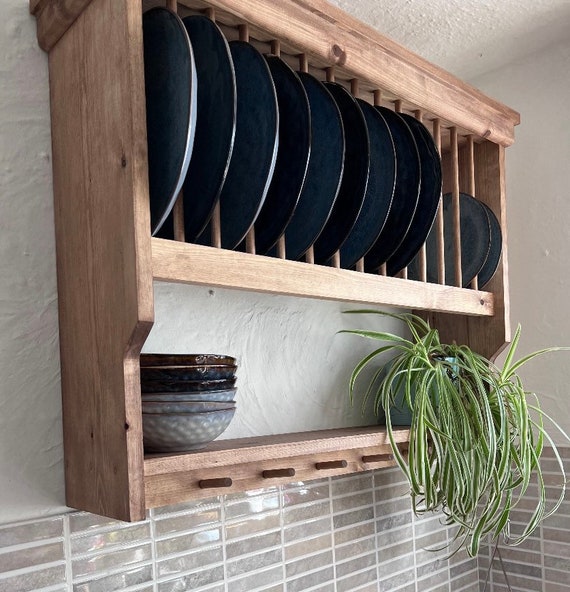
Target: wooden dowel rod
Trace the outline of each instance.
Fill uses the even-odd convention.
[[[306,74],[309,70],[308,59],[307,54],[303,53],[298,55],[298,59],[299,57],[299,70],[302,72],[306,72]]]
[[[450,128],[452,176],[452,214],[453,226],[454,248],[454,259],[455,281],[456,287],[462,287],[461,248],[460,210],[459,191],[459,167],[458,144],[458,139],[457,128],[454,126]]]
[[[271,52],[273,55],[280,56],[281,52],[281,44],[279,39],[273,39],[270,44],[271,48]]]
[[[286,248],[285,235],[282,235],[279,239],[276,246],[277,250],[277,254],[278,258],[283,259],[287,258],[286,257]]]
[[[239,36],[239,40],[242,41],[249,42],[249,25],[246,23],[238,25]]]
[[[245,239],[246,243],[245,248],[246,246],[246,252],[251,254],[255,254],[256,252],[255,241],[255,229],[253,226],[248,232]]]
[[[279,469],[274,469],[266,470],[262,471],[262,476],[264,479],[277,478],[291,477],[295,476],[296,472],[294,468],[281,468]]]
[[[382,104],[382,91],[379,89],[377,89],[373,91],[373,102],[374,106],[381,106]]]
[[[357,78],[353,78],[350,82],[351,89],[351,93],[354,97],[358,98],[359,94],[359,81]]]
[[[468,194],[475,197],[476,193],[475,180],[475,166],[474,143],[474,139],[472,134],[467,135],[467,153],[468,169],[467,190]],[[478,278],[476,275],[471,282],[470,287],[476,291],[478,288]]]
[[[176,200],[175,204],[173,208],[173,223],[174,237],[176,241],[185,242],[184,210],[183,197],[183,192],[181,191],[178,196]]]
[[[384,261],[384,263],[382,263],[379,269],[379,275],[386,276],[387,274],[387,265]]]
[[[360,258],[356,263],[356,268],[355,266],[356,271],[360,272],[364,272],[364,258]]]
[[[402,112],[402,101],[401,99],[397,99],[394,103],[394,108],[395,112],[400,113]]]
[[[314,249],[312,245],[307,251],[305,254],[305,262],[307,263],[314,264]]]
[[[366,455],[362,456],[362,462],[367,463],[388,462],[393,460],[393,454],[374,454],[372,455]]]
[[[427,282],[427,260],[426,247],[425,242],[421,247],[419,253],[419,280],[423,282]],[[417,109],[414,113],[415,117],[419,122],[423,122],[424,115],[422,109]]]
[[[207,16],[210,20],[215,21],[216,19],[215,9],[212,7],[207,7],[204,11],[205,16]]]
[[[217,478],[200,480],[198,483],[199,488],[203,489],[216,488],[224,488],[231,487],[233,483],[231,478],[225,477],[227,478]]]
[[[221,248],[221,232],[220,209],[220,204],[219,199],[215,205],[212,215],[211,220],[211,245],[216,248]]]
[[[423,110],[419,109],[417,109],[414,111],[414,115],[417,120],[421,122],[423,122],[423,116],[424,118]]]
[[[166,0],[166,7],[174,12],[177,12],[177,0]]]
[[[335,80],[335,71],[334,66],[331,66],[326,68],[326,81],[329,82],[334,82]]]
[[[340,269],[340,251],[337,250],[333,255],[331,258],[331,265],[335,268]]]
[[[324,461],[315,463],[316,470],[327,470],[334,469],[345,468],[349,465],[346,460],[335,460],[331,461]]]
[[[437,264],[437,275],[439,284],[444,285],[445,283],[445,254],[444,234],[443,211],[443,207],[441,195],[440,194],[439,205],[436,217],[436,242]],[[441,121],[437,118],[433,120],[433,137],[438,153],[441,154]]]

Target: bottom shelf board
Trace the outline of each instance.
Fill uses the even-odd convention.
[[[391,466],[395,464],[391,454],[391,448],[384,426],[368,426],[367,427],[345,428],[215,441],[203,450],[181,454],[149,455],[144,459],[146,508],[156,507],[223,494],[262,488],[292,482],[296,482],[346,474]],[[409,437],[409,429],[400,427],[395,434],[398,446],[405,450]]]

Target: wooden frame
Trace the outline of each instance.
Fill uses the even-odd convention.
[[[506,244],[500,269],[486,290],[464,289],[264,257],[150,237],[143,72],[141,0],[30,0],[30,10],[37,18],[39,43],[49,54],[57,254],[67,503],[77,508],[125,520],[144,519],[147,508],[212,494],[212,487],[228,486],[228,469],[233,465],[230,492],[288,480],[293,469],[298,480],[391,465],[385,434],[380,428],[359,428],[215,443],[209,451],[184,455],[143,456],[138,356],[154,320],[152,281],[175,281],[371,304],[386,304],[425,311],[449,338],[463,341],[492,357],[509,339]],[[254,43],[276,43],[284,55],[331,75],[360,92],[415,114],[434,127],[435,140],[452,149],[444,160],[447,183],[455,193],[466,184],[494,209],[505,233],[504,147],[512,143],[518,114],[387,39],[322,0],[209,0],[184,0],[178,3],[180,11],[206,9],[230,32],[244,24]]]

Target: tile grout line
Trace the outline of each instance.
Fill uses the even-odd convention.
[[[332,478],[328,476],[329,509],[330,526],[332,553],[333,575],[333,584],[334,592],[337,592],[337,577],[336,554],[335,549],[336,545],[334,525],[333,495],[332,490]]]
[[[413,510],[411,496],[409,499],[409,508],[411,513],[412,521],[412,541],[413,557],[414,579],[415,588],[416,592],[423,592],[418,589],[418,579],[417,566],[416,555],[417,551],[416,542],[416,528],[417,518]]]
[[[154,509],[149,509],[149,520],[151,543],[151,553],[153,585],[152,586],[153,592],[158,592],[158,585],[157,581],[158,577],[157,554],[156,546],[157,542],[156,537],[156,525],[154,517]]]
[[[286,590],[287,584],[286,570],[285,559],[285,552],[284,517],[284,485],[278,485],[279,497],[279,505],[280,527],[281,553],[282,575],[283,589]]]
[[[377,592],[381,592],[380,587],[380,583],[379,566],[380,560],[379,553],[380,555],[379,542],[380,534],[378,531],[377,499],[377,490],[375,477],[377,473],[374,469],[371,473],[372,477],[373,508],[374,530],[374,544],[376,560],[376,586]]]
[[[69,592],[73,592],[73,577],[71,555],[71,530],[69,522],[69,514],[65,514],[62,521],[63,529],[63,543],[65,566],[65,570],[66,588]]]
[[[227,562],[226,539],[226,495],[222,495],[219,497],[220,503],[220,513],[221,535],[222,552],[223,570],[223,579],[224,577],[223,585],[224,591],[228,592],[229,588],[228,587]]]

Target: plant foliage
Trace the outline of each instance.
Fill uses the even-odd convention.
[[[558,508],[564,497],[566,481],[563,464],[555,445],[544,426],[544,420],[548,419],[567,438],[563,430],[543,412],[535,393],[526,392],[518,372],[521,367],[536,356],[563,348],[542,349],[517,360],[515,355],[521,332],[518,326],[501,368],[464,345],[441,344],[439,333],[420,317],[412,314],[393,314],[369,310],[357,310],[348,312],[380,314],[396,318],[405,323],[412,337],[408,338],[390,333],[361,330],[342,331],[383,343],[356,365],[350,378],[349,393],[353,401],[358,378],[364,369],[373,364],[375,371],[364,395],[363,407],[373,395],[376,414],[385,413],[387,432],[396,462],[404,472],[410,484],[413,507],[416,513],[442,509],[448,523],[459,526],[455,541],[458,549],[465,546],[470,556],[478,554],[481,539],[489,534],[496,540],[502,533],[509,544],[518,544],[531,535],[540,522]],[[547,507],[545,483],[539,462],[545,443],[552,447],[562,476],[560,495],[551,507]],[[396,444],[389,411],[403,394],[404,403],[412,410],[408,455],[403,455]],[[536,506],[522,533],[514,539],[509,537],[509,518],[532,482],[538,491]],[[377,357],[386,353],[395,354],[388,363],[378,363]]]

